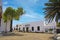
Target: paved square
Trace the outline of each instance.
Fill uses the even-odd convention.
[[[5,35],[6,36],[0,36],[0,40],[53,40],[50,38],[54,35],[52,34],[40,33],[30,33],[18,32],[13,32],[13,33]]]

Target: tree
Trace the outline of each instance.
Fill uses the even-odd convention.
[[[49,2],[47,3],[45,3],[46,8],[44,8],[45,10],[46,17],[45,15],[46,20],[48,20],[48,22],[52,22],[55,17],[55,19],[56,23],[58,23],[59,18],[60,20],[60,0],[49,0]],[[56,38],[56,27],[55,30],[55,37],[53,38]]]
[[[45,10],[45,14],[46,14],[45,18],[50,22],[53,21],[54,17],[57,24],[58,22],[58,21],[60,18],[60,0],[49,0],[49,2],[47,3],[45,3],[46,8],[44,8]]]
[[[53,28],[50,28],[49,31],[51,34],[53,30]]]
[[[57,27],[60,27],[60,21],[58,24],[57,22]]]
[[[11,7],[7,7],[4,13],[3,14],[4,23],[5,21],[7,26],[7,21],[11,21],[10,26],[10,32],[12,32],[12,21],[15,20],[19,20],[19,17],[23,15],[24,14],[23,9],[24,8],[20,8],[14,9]]]

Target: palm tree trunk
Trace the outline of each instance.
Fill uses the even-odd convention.
[[[5,32],[6,34],[7,32],[7,23],[6,21]]]
[[[57,33],[57,29],[56,31],[57,27],[58,20],[56,20],[57,13],[56,12],[55,18],[56,26],[55,24],[56,28],[54,30],[54,39],[56,40],[56,39],[57,35],[56,37]]]
[[[10,32],[12,32],[12,21],[11,19],[10,28]]]
[[[57,38],[56,27],[54,30],[54,40],[58,40],[55,38]]]

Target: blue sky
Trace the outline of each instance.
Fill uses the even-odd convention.
[[[19,24],[29,22],[37,21],[44,20],[44,16],[45,16],[43,12],[44,12],[43,8],[45,7],[44,3],[48,2],[48,0],[3,0],[3,11],[8,7],[10,6],[14,8],[23,7],[23,8],[26,12],[24,15],[20,16],[20,20],[16,21],[18,20],[13,20],[13,26],[17,24]]]

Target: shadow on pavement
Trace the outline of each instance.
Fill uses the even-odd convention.
[[[54,38],[54,36],[50,37],[49,39],[53,40],[57,40]]]
[[[12,33],[8,32],[10,33],[3,33],[3,36],[25,36],[22,34]]]

